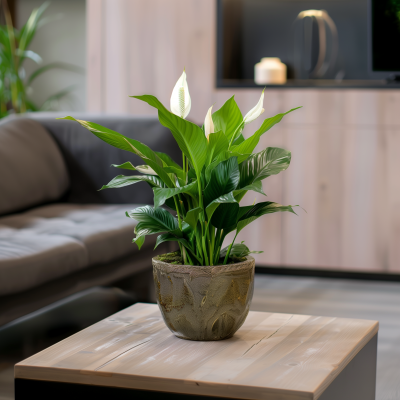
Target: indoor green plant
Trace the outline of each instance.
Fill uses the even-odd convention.
[[[0,26],[0,118],[4,117],[11,113],[23,113],[29,111],[40,111],[50,109],[53,103],[70,93],[73,87],[68,87],[50,96],[41,106],[37,106],[29,97],[28,93],[31,85],[37,77],[49,70],[54,69],[61,69],[80,73],[84,72],[82,68],[66,63],[56,62],[45,65],[35,70],[30,76],[26,76],[24,65],[25,61],[29,59],[37,63],[42,63],[41,57],[36,53],[28,49],[38,29],[51,19],[43,18],[43,14],[49,5],[49,2],[45,2],[40,7],[33,10],[28,20],[20,30],[14,28],[11,20],[11,16],[7,6],[7,1],[3,0],[2,7],[6,24]]]
[[[231,243],[222,249],[226,234],[236,230],[235,237],[246,226],[263,215],[283,211],[294,212],[292,207],[268,201],[240,207],[239,203],[249,189],[264,195],[261,181],[288,168],[292,154],[285,149],[270,147],[258,153],[252,154],[261,136],[292,110],[266,119],[255,133],[246,140],[242,134],[243,128],[263,113],[264,90],[257,105],[243,117],[233,97],[227,100],[221,108],[212,114],[212,106],[208,111],[202,128],[185,119],[190,111],[191,101],[184,71],[172,91],[170,112],[152,95],[132,96],[158,109],[159,122],[170,130],[182,151],[182,166],[163,153],[153,151],[141,142],[131,139],[97,124],[68,117],[62,118],[76,121],[107,143],[140,156],[146,165],[135,166],[128,162],[114,167],[139,171],[141,175],[127,176],[119,175],[101,189],[122,187],[144,181],[152,187],[154,192],[154,207],[144,206],[127,212],[127,216],[138,221],[135,231],[136,237],[132,240],[141,248],[147,235],[158,234],[156,246],[165,241],[176,241],[179,245],[179,252],[153,258],[154,274],[159,305],[168,326],[177,336],[198,340],[214,340],[229,337],[241,326],[247,314],[253,292],[254,261],[246,245]],[[164,204],[176,213],[176,217],[166,209]]]

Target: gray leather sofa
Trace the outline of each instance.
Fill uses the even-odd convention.
[[[110,166],[131,160],[133,164],[143,164],[139,157],[109,146],[74,122],[54,119],[64,113],[37,113],[23,116],[8,117],[0,122],[0,326],[67,296],[94,286],[111,284],[151,268],[151,257],[171,249],[167,244],[153,252],[155,240],[147,240],[141,251],[132,242],[135,221],[126,217],[124,212],[142,204],[151,204],[153,200],[152,191],[144,182],[121,189],[97,190],[118,174],[131,173]],[[124,116],[117,117],[73,114],[77,118],[92,121],[145,143],[155,150],[166,152],[179,163],[180,152],[170,132],[160,125],[157,118]]]

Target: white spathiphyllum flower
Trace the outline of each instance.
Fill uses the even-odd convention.
[[[263,107],[264,93],[264,89],[258,102],[255,107],[254,107],[245,115],[244,119],[244,123],[245,125],[253,121],[257,118],[265,111]]]
[[[206,135],[207,140],[209,140],[209,135],[212,133],[214,133],[214,126],[212,118],[212,110],[213,106],[211,106],[208,111],[205,118],[204,125],[205,137]]]
[[[185,119],[189,113],[191,108],[191,100],[187,83],[185,69],[181,76],[176,83],[171,96],[170,102],[170,106],[171,112],[180,117]]]

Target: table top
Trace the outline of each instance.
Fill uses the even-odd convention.
[[[118,387],[245,399],[269,399],[279,395],[281,399],[317,399],[345,367],[378,331],[378,322],[374,321],[315,316],[260,312],[250,312],[244,324],[231,339],[212,342],[198,342],[179,339],[173,335],[165,325],[157,305],[138,303],[99,322],[15,365],[16,378]]]

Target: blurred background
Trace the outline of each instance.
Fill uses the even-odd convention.
[[[191,121],[201,124],[211,103],[216,109],[233,94],[244,114],[257,102],[262,88],[266,87],[264,107],[266,117],[300,106],[304,107],[289,115],[262,138],[258,147],[279,146],[292,150],[292,165],[284,174],[267,179],[264,189],[269,200],[301,206],[298,217],[290,215],[272,215],[257,222],[255,228],[240,235],[256,250],[265,249],[264,253],[256,256],[258,265],[266,265],[396,273],[400,272],[400,185],[396,175],[400,167],[396,150],[399,146],[400,94],[396,72],[400,70],[398,51],[389,46],[399,36],[396,1],[340,0],[299,1],[285,0],[207,0],[201,1],[163,0],[52,0],[41,16],[45,23],[36,32],[28,48],[42,59],[26,58],[23,64],[26,77],[44,66],[52,67],[37,76],[26,88],[26,95],[38,110],[74,111],[109,114],[154,115],[156,110],[128,96],[147,93],[157,96],[164,104],[168,104],[171,89],[185,67],[192,99]],[[283,84],[266,81],[258,85],[254,80],[254,65],[264,57],[279,57],[288,70]],[[35,9],[44,3],[39,0],[8,0],[15,27],[21,28]],[[259,122],[246,126],[245,136],[254,133]],[[371,14],[384,16],[386,20],[372,21]],[[385,60],[385,65],[372,65],[374,60]],[[381,28],[390,21],[390,33]],[[244,200],[251,203],[255,200],[250,196]],[[322,18],[318,10],[325,10]]]

